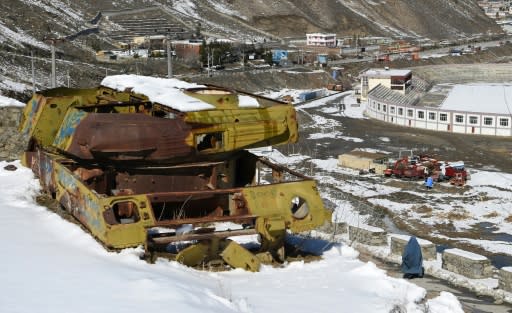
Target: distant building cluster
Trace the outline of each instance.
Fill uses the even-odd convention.
[[[337,45],[336,34],[316,33],[307,33],[306,36],[306,44],[309,46],[334,47],[338,46]]]
[[[478,4],[484,11],[487,16],[494,19],[498,19],[510,17],[512,14],[512,0],[478,0]]]
[[[478,84],[456,85],[440,105],[436,106],[423,106],[418,104],[421,94],[414,89],[425,89],[411,84],[413,74],[408,70],[370,69],[361,74],[361,101],[367,101],[366,112],[368,116],[382,121],[401,126],[457,133],[499,136],[512,136],[512,84]]]

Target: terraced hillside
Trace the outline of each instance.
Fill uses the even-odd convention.
[[[96,63],[94,56],[95,49],[109,47],[114,43],[114,36],[130,31],[123,21],[134,19],[162,19],[164,25],[171,25],[187,33],[200,31],[204,35],[211,37],[261,41],[288,38],[304,38],[305,32],[332,32],[342,36],[365,35],[402,37],[429,38],[434,40],[464,38],[501,33],[501,29],[491,20],[486,17],[475,1],[445,0],[410,0],[406,1],[388,0],[287,0],[283,1],[269,0],[250,1],[236,0],[125,0],[109,1],[45,0],[12,0],[0,2],[0,90],[5,94],[23,93],[32,88],[30,52],[34,53],[36,84],[38,89],[49,88],[50,54],[49,38],[66,38],[57,44],[57,66],[60,74],[57,79],[59,85],[81,86],[96,83],[107,73],[120,73],[134,71],[135,66],[122,66],[112,67]]]

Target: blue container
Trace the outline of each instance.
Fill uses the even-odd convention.
[[[312,92],[306,92],[299,94],[299,100],[303,102],[303,101],[307,101],[313,99],[317,97],[317,93],[314,91]]]
[[[272,59],[273,63],[279,64],[281,60],[285,60],[288,59],[288,51],[284,50],[273,50],[272,53]]]
[[[319,54],[318,56],[317,54],[317,59],[320,64],[327,64],[328,59],[328,55],[324,54]]]

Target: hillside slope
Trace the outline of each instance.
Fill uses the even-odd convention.
[[[327,31],[336,33],[340,35],[365,34],[395,36],[427,37],[432,39],[453,38],[488,32],[500,32],[494,22],[488,19],[475,1],[439,0],[410,0],[406,1],[388,0],[373,1],[369,0],[350,0],[346,1],[334,0],[316,0],[256,1],[248,2],[241,0],[221,1],[234,8],[258,28],[284,36],[295,36],[314,31]]]
[[[49,39],[68,37],[69,40],[61,41],[57,44],[57,67],[59,74],[57,78],[58,85],[82,86],[97,82],[107,73],[127,72],[128,68],[97,64],[94,57],[94,51],[99,46],[107,46],[112,43],[111,33],[124,28],[115,20],[139,18],[163,18],[192,32],[200,30],[203,35],[221,38],[226,37],[241,40],[254,40],[292,38],[303,38],[306,32],[332,32],[342,36],[363,35],[443,39],[467,38],[476,35],[501,33],[501,29],[491,20],[486,17],[475,1],[445,0],[286,0],[282,1],[270,0],[247,1],[241,0],[128,0],[106,1],[94,0],[88,1],[66,0],[12,0],[0,2],[0,89],[4,94],[24,92],[32,88],[30,52],[35,54],[34,63],[37,89],[50,87],[50,52]],[[142,13],[150,8],[152,14]]]

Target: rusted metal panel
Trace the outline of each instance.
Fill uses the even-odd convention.
[[[238,256],[243,249],[231,245],[231,250],[225,250],[229,244],[225,239],[231,236],[258,233],[261,238],[261,249],[269,251],[271,255],[283,255],[286,230],[297,232],[311,230],[331,218],[324,207],[313,180],[302,174],[258,157],[244,150],[246,148],[294,142],[298,139],[296,112],[292,106],[269,99],[244,93],[254,98],[240,97],[236,91],[223,88],[201,88],[184,91],[196,98],[213,105],[213,110],[182,112],[158,103],[153,103],[145,96],[128,91],[120,92],[102,87],[80,91],[61,89],[36,94],[26,107],[22,129],[31,140],[24,159],[41,181],[43,188],[48,191],[102,243],[115,249],[140,245],[166,251],[166,245],[185,240],[201,241],[177,253],[191,264],[219,258],[219,253],[224,250],[230,264],[248,264],[254,256],[248,250],[245,257]],[[216,222],[233,222],[241,225],[245,229],[230,232],[206,228]],[[189,224],[194,231],[186,236],[178,236],[177,228]],[[239,102],[257,101],[258,107],[240,107]],[[155,234],[155,228],[166,228],[167,232]],[[259,173],[268,173],[267,177],[260,179]]]
[[[142,114],[119,114],[89,113],[76,128],[70,145],[65,151],[82,159],[143,160],[147,161],[156,160],[166,160],[188,156],[194,154],[195,149],[186,143],[186,138],[191,135],[191,127],[180,119],[170,119],[158,118]]]

